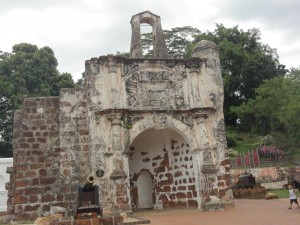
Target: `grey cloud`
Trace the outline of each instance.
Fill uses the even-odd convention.
[[[0,0],[0,12],[6,12],[6,13],[16,9],[37,9],[39,10],[44,9],[48,7],[59,7],[63,6],[72,7],[76,7],[81,6],[79,7],[84,7],[84,4],[79,0]]]

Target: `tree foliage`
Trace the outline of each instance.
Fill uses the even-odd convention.
[[[74,83],[71,75],[67,73],[60,74],[57,69],[57,60],[52,49],[48,47],[39,48],[35,45],[24,43],[13,45],[12,53],[8,53],[0,52],[0,136],[0,140],[6,143],[11,143],[12,137],[12,123],[14,110],[21,107],[24,97],[51,96],[58,95],[61,87],[74,87]]]
[[[240,118],[240,130],[249,131],[253,130],[257,133],[267,134],[271,133],[275,135],[280,135],[281,137],[285,137],[283,141],[284,141],[286,145],[300,145],[300,122],[299,118],[300,112],[300,73],[299,69],[292,69],[290,73],[285,77],[276,77],[270,80],[266,80],[263,85],[256,89],[257,95],[255,99],[250,99],[247,103],[243,103],[241,106],[232,108]]]
[[[168,50],[168,52],[171,58],[182,58],[187,57],[187,51],[188,47],[193,41],[196,37],[196,36],[201,34],[200,30],[197,29],[190,26],[187,26],[183,27],[179,27],[173,28],[170,30],[164,30],[164,36]],[[145,58],[152,58],[153,56],[153,46],[152,33],[143,33],[142,36],[142,46]]]
[[[231,28],[227,28],[221,24],[217,24],[216,29],[212,32],[203,33],[196,38],[194,42],[195,43],[202,40],[210,40],[218,44],[222,71],[222,75],[224,80],[224,106],[225,120],[227,125],[235,126],[237,118],[234,112],[229,109],[233,106],[238,106],[250,99],[255,98],[255,89],[259,87],[263,82],[265,80],[280,76],[284,76],[287,72],[284,65],[281,65],[276,50],[267,45],[260,42],[260,30],[255,28],[244,31],[236,26]]]

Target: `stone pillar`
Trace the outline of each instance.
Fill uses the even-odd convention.
[[[155,17],[155,23],[153,26],[153,33],[152,31],[153,39],[153,44],[154,58],[161,59],[165,59],[169,58],[169,53],[168,55],[167,47],[165,41],[161,24],[160,17]]]
[[[121,116],[123,115],[119,114],[111,114],[110,117],[112,129],[112,142],[111,147],[112,145],[113,159],[113,172],[111,176],[125,176],[124,168],[123,166],[122,147],[121,141],[122,141],[121,135],[121,131],[122,127],[120,126],[122,125]]]
[[[161,24],[160,17],[148,11],[147,11],[140,13],[133,16],[131,20],[132,30],[131,46],[130,53],[130,58],[143,58],[141,39],[140,25],[141,23],[145,23],[151,25],[152,27],[153,48],[154,58],[161,59],[165,59],[169,58],[169,56],[162,29]]]
[[[143,58],[142,46],[141,41],[140,23],[140,21],[138,17],[132,17],[131,23],[132,29],[131,45],[130,52],[130,58]]]
[[[206,122],[207,115],[203,113],[195,113],[194,116],[196,120],[196,130],[198,137],[199,142],[198,144],[199,148],[195,150],[198,159],[199,165],[198,177],[199,187],[199,194],[201,197],[201,209],[207,210],[211,208],[210,204],[213,198],[213,207],[220,208],[219,205],[215,201],[219,200],[215,197],[218,193],[216,192],[217,188],[217,171],[216,162],[211,141],[209,137],[210,130],[208,126],[210,126]]]
[[[128,201],[129,203],[128,186],[129,185],[128,178],[126,174],[124,167],[123,150],[124,146],[123,142],[123,138],[122,131],[123,133],[122,123],[121,119],[122,115],[121,113],[111,113],[110,117],[112,129],[112,141],[113,163],[113,170],[109,178],[113,181],[113,210],[128,210],[129,208]]]

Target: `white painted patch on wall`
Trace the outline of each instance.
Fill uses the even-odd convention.
[[[6,173],[7,166],[8,167],[9,167],[13,165],[13,159],[11,158],[0,158],[0,211],[6,211],[7,207],[7,190],[5,190],[5,183],[9,182],[9,174]]]
[[[152,195],[153,189],[152,178],[149,173],[150,172],[144,171],[142,171],[139,176],[137,182],[138,191],[139,201],[139,208],[144,209],[146,209],[153,208],[153,204]]]

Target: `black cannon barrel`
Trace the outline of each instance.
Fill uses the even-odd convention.
[[[89,175],[82,185],[81,188],[82,186],[82,190],[86,192],[87,191],[93,191],[94,189],[95,176],[93,175]]]

